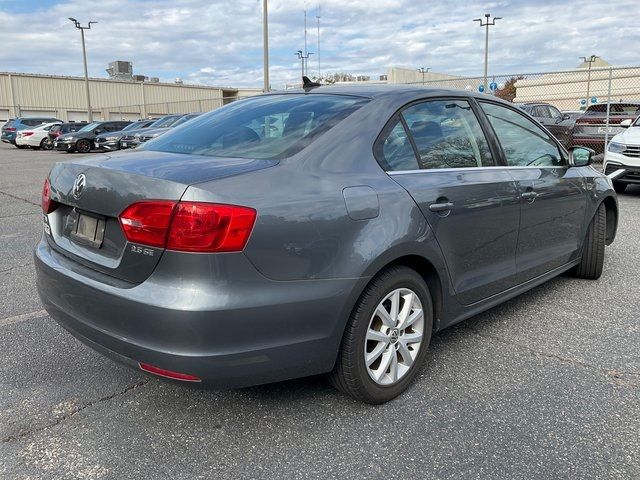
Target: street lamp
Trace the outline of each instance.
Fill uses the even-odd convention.
[[[583,62],[588,64],[588,68],[587,85],[586,95],[587,107],[589,106],[590,100],[589,101],[590,95],[590,82],[592,65],[599,57],[595,55],[591,55],[590,57],[580,57],[583,61]]]
[[[502,19],[502,17],[494,17],[490,22],[489,20],[491,16],[489,12],[484,15],[485,18],[485,22],[481,18],[473,20],[479,22],[481,27],[486,27],[485,40],[485,47],[484,70],[484,91],[487,92],[488,90],[487,80],[488,70],[488,46],[489,30],[489,26],[494,26],[496,20]]]
[[[268,38],[268,21],[267,0],[263,0],[263,59],[264,81],[263,90],[266,94],[270,89],[269,81],[269,61]]]
[[[302,50],[298,50],[295,54],[301,62],[301,77],[305,76],[305,64],[309,56],[313,54],[312,52],[307,52],[305,55]]]
[[[431,68],[430,67],[425,69],[424,67],[421,67],[416,70],[421,73],[422,73],[422,82],[423,86],[425,82],[425,73],[429,72],[429,71]]]
[[[87,62],[87,58],[85,44],[84,30],[91,29],[91,25],[99,22],[93,21],[89,21],[87,26],[82,26],[79,21],[69,16],[69,20],[74,23],[75,27],[80,30],[81,34],[82,48],[84,64],[84,70],[85,84],[87,105],[88,119],[90,124],[93,120],[93,115],[91,106],[89,86],[88,75]]]

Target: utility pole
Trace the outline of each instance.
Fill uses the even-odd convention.
[[[421,67],[416,70],[421,73],[422,73],[422,82],[423,86],[425,82],[425,73],[429,72],[429,71],[431,68],[430,67],[425,69],[424,67]]]
[[[595,55],[591,55],[590,57],[580,57],[583,61],[583,62],[588,64],[587,86],[586,91],[586,99],[587,103],[586,105],[587,109],[590,103],[590,82],[592,65],[599,57]]]
[[[269,70],[269,58],[268,35],[268,21],[267,0],[263,0],[263,73],[264,77],[263,90],[266,94],[270,89]]]
[[[474,19],[474,21],[478,21],[481,27],[486,27],[485,40],[485,44],[484,67],[484,92],[487,93],[488,91],[487,77],[488,75],[488,56],[489,34],[489,27],[495,25],[496,20],[502,19],[502,17],[495,17],[490,21],[491,14],[487,12],[484,16],[485,18],[484,23],[481,18],[477,19]]]
[[[69,17],[69,20],[74,23],[75,28],[79,29],[81,33],[82,53],[83,51],[84,70],[86,97],[87,105],[88,121],[89,123],[93,122],[93,115],[91,105],[88,75],[87,58],[85,44],[84,30],[91,29],[91,25],[99,22],[93,21],[89,21],[87,26],[82,26],[79,21],[73,18]]]
[[[304,60],[305,64],[304,69],[304,71],[307,71],[307,67],[306,63],[308,58],[308,54],[307,33],[307,12],[305,7],[304,14],[304,53],[306,56]]]
[[[318,3],[316,16],[317,24],[317,48],[318,70],[318,82],[321,76],[321,69],[320,48],[320,6]]]

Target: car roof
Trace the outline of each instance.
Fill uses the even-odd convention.
[[[495,97],[466,90],[426,87],[419,85],[393,84],[376,84],[374,85],[326,85],[305,89],[300,88],[271,92],[267,95],[306,94],[326,94],[359,96],[369,98],[376,98],[392,96],[414,97],[417,99],[421,98],[445,96],[455,96],[472,97],[476,98],[502,100]]]

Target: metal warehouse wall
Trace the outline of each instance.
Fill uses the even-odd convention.
[[[254,95],[260,92],[256,89],[248,89],[240,91],[234,88],[211,87],[160,83],[120,81],[94,78],[89,80],[92,107],[95,119],[112,119],[123,118],[132,119],[169,113],[184,113],[211,110],[242,96]],[[22,116],[51,115],[64,120],[87,120],[84,78],[13,73],[0,73],[0,124],[11,117]]]

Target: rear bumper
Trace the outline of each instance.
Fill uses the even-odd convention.
[[[219,387],[237,387],[266,383],[327,372],[333,367],[344,327],[356,294],[369,279],[344,279],[291,282],[274,282],[262,277],[243,254],[210,255],[203,262],[203,256],[165,253],[154,273],[143,283],[127,288],[117,287],[83,274],[84,267],[53,250],[44,238],[34,251],[38,291],[45,308],[56,321],[82,341],[102,353],[131,366],[144,362],[166,369],[198,376],[206,383]]]

